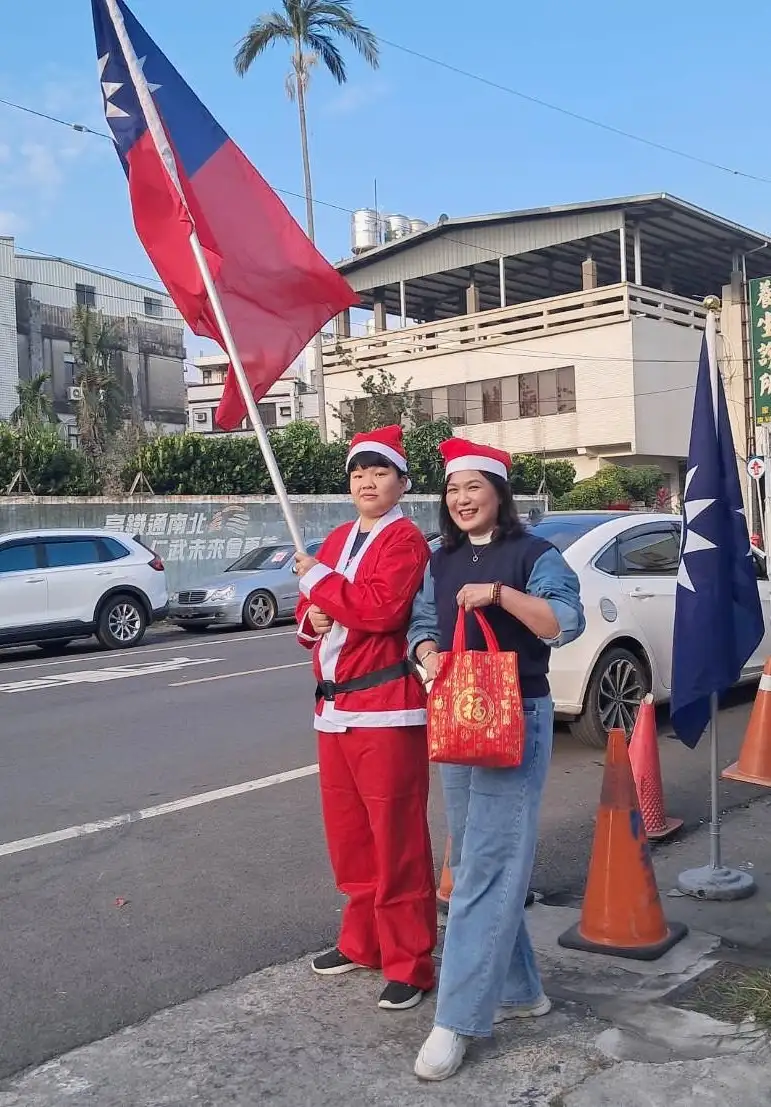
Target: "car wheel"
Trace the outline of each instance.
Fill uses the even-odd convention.
[[[97,627],[97,637],[102,646],[112,650],[125,649],[138,645],[144,636],[147,623],[147,616],[142,602],[130,595],[118,595],[110,597],[102,607],[99,615]]]
[[[650,691],[650,680],[644,664],[634,653],[622,646],[610,649],[600,658],[590,679],[585,698],[583,715],[570,725],[571,733],[586,746],[597,749],[605,749],[609,732],[613,728],[623,728],[627,737],[631,736],[638,708],[643,696]]]
[[[272,626],[276,620],[277,612],[277,607],[275,599],[270,593],[263,591],[256,591],[247,597],[243,610],[243,622],[249,629],[266,629]]]
[[[60,639],[56,640],[36,643],[39,650],[45,655],[55,655],[64,650],[71,644],[72,639]]]

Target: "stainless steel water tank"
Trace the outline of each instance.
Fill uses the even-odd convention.
[[[428,222],[422,219],[410,219],[410,233],[418,233],[427,229],[429,224]]]
[[[386,237],[387,241],[391,241],[405,237],[411,233],[411,226],[409,218],[403,215],[397,214],[386,216]]]
[[[376,247],[379,243],[379,237],[378,233],[379,225],[378,213],[374,209],[362,208],[353,212],[351,222],[351,245],[353,254],[361,254]]]

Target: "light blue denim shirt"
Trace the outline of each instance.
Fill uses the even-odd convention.
[[[536,561],[530,574],[526,590],[529,595],[547,599],[561,628],[559,634],[554,639],[543,639],[546,645],[555,648],[565,645],[579,637],[585,629],[585,620],[578,578],[558,550],[552,548],[545,551]],[[426,570],[422,586],[414,601],[408,632],[408,647],[411,656],[419,643],[428,640],[438,640],[439,635],[434,596],[434,584],[430,563]]]

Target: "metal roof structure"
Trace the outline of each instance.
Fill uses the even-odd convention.
[[[763,276],[771,271],[771,238],[665,193],[643,195],[461,218],[443,218],[423,230],[382,245],[338,264],[338,268],[361,296],[361,305],[370,308],[378,297],[384,297],[387,313],[400,315],[400,282],[405,281],[407,316],[416,320],[449,318],[465,312],[465,291],[472,279],[479,289],[481,311],[500,307],[500,258],[505,258],[506,299],[509,305],[563,294],[581,289],[581,265],[590,254],[597,265],[599,285],[615,284],[622,279],[620,241],[624,229],[628,280],[633,280],[636,237],[642,261],[641,285],[697,299],[719,291],[729,280],[737,254],[749,277]]]

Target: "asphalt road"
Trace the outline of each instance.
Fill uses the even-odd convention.
[[[142,1019],[154,1011],[262,968],[326,946],[335,936],[340,904],[330,878],[319,818],[308,655],[297,646],[290,626],[259,634],[233,633],[192,635],[157,629],[138,650],[110,655],[81,644],[50,660],[31,650],[0,653],[0,1078]],[[580,894],[584,879],[602,770],[602,755],[575,745],[566,731],[558,732],[533,886],[552,898]],[[669,811],[693,827],[705,816],[708,796],[707,744],[693,752],[664,739],[662,753]],[[738,751],[752,696],[746,692],[722,713],[723,762]],[[439,789],[431,797],[436,853],[441,855],[444,833]],[[757,792],[732,785],[723,789],[724,806],[734,806]],[[149,809],[150,818],[124,817]]]

